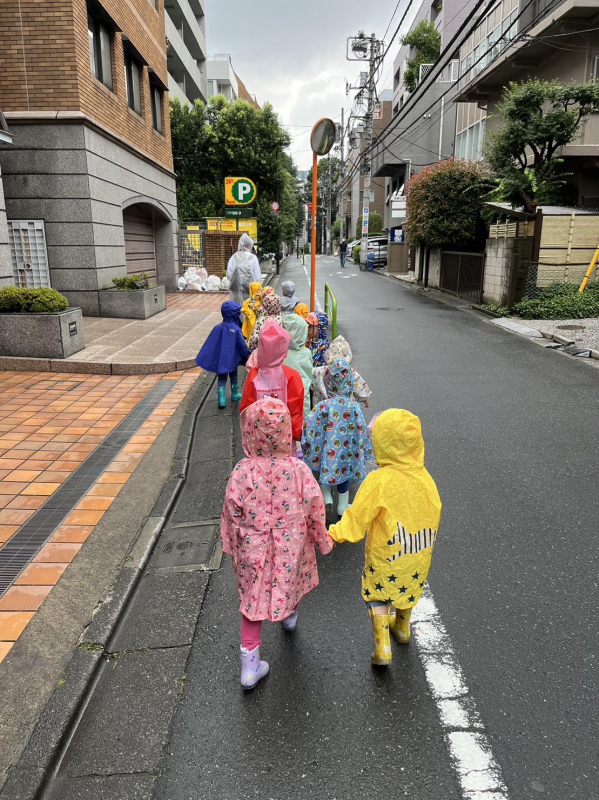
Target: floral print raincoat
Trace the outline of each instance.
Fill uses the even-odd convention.
[[[292,441],[289,411],[280,400],[266,398],[253,404],[241,415],[242,443],[247,457],[233,469],[226,491],[220,533],[224,552],[233,558],[240,601],[239,611],[250,620],[282,621],[293,612],[304,595],[317,586],[319,582],[314,545],[322,554],[330,553],[333,545],[326,531],[324,502],[319,488],[309,468],[291,454]]]
[[[340,335],[333,340],[325,354],[325,360],[328,365],[338,358],[342,358],[351,365],[353,356],[351,348],[346,339]],[[325,367],[316,367],[313,371],[313,381],[312,385],[313,397],[313,405],[316,405],[327,397],[326,389],[324,383],[324,379]],[[354,387],[351,399],[361,403],[366,403],[372,393],[368,385],[357,371],[352,366],[352,373],[354,380]]]

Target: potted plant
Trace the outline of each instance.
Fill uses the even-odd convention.
[[[146,273],[139,273],[124,277],[111,279],[116,288],[99,291],[99,313],[101,317],[113,317],[135,319],[146,319],[166,309],[166,292],[164,286],[150,286],[149,277]]]
[[[83,321],[81,309],[68,307],[68,300],[56,290],[48,288],[31,289],[8,286],[0,290],[0,355],[4,356],[59,359],[66,358],[83,349],[84,345]]]

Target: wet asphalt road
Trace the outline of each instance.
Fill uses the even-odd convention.
[[[339,305],[339,328],[352,344],[355,366],[374,390],[369,416],[391,406],[407,408],[421,416],[429,466],[445,505],[429,583],[512,799],[592,800],[599,797],[597,766],[597,561],[595,540],[599,506],[599,463],[596,434],[599,370],[501,330],[474,315],[440,303],[382,277],[360,272],[350,263],[342,275],[335,260],[319,259],[319,297],[325,279],[333,286]],[[461,795],[416,646],[394,650],[394,663],[386,673],[370,668],[371,629],[359,595],[362,547],[345,545],[319,561],[322,586],[304,600],[296,634],[287,636],[276,625],[264,625],[263,655],[271,664],[271,675],[252,693],[244,696],[238,684],[239,656],[237,597],[230,563],[212,575],[194,641],[183,698],[175,719],[168,754],[155,796],[163,800],[271,798],[348,798],[408,797],[412,800],[453,800]],[[298,297],[308,298],[308,283],[298,262],[287,267],[285,278],[296,280]]]

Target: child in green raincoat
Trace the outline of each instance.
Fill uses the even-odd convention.
[[[391,663],[390,630],[399,643],[406,644],[410,641],[410,619],[412,611],[422,594],[428,574],[440,520],[441,504],[436,485],[424,466],[424,446],[419,418],[405,410],[391,409],[379,415],[371,424],[374,453],[379,469],[369,474],[359,488],[352,506],[344,514],[340,522],[330,527],[329,535],[336,542],[360,542],[366,533],[365,565],[362,577],[362,596],[368,607],[373,627],[375,642],[372,664],[382,666]]]
[[[303,413],[304,419],[311,411],[310,399],[310,391],[313,377],[312,356],[311,350],[306,347],[309,327],[307,322],[296,314],[284,317],[283,326],[291,334],[288,353],[283,364],[299,372],[304,388],[304,400]]]

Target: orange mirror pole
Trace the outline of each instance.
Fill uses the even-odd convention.
[[[316,242],[317,238],[316,233],[317,203],[317,187],[318,173],[317,154],[313,153],[312,198],[312,204],[311,247],[311,294],[310,309],[313,313],[315,310],[316,286]]]

